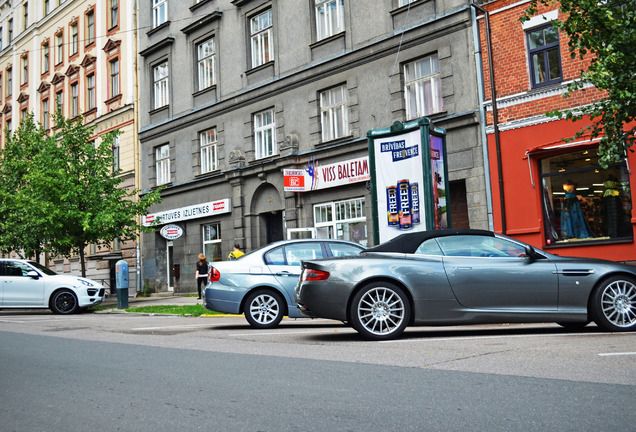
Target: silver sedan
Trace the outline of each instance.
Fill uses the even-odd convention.
[[[633,331],[636,327],[636,267],[602,260],[556,256],[510,238],[482,230],[441,230],[404,234],[354,257],[304,261],[302,275],[293,295],[298,307],[306,316],[334,319],[347,322],[365,338],[379,340],[396,338],[410,325],[450,325],[491,323],[556,322],[565,327],[580,328],[593,321],[604,331]]]
[[[293,300],[293,292],[300,276],[302,260],[330,257],[357,255],[365,248],[359,244],[351,242],[331,239],[308,239],[304,240],[292,240],[276,242],[242,256],[234,261],[213,262],[208,277],[209,281],[203,292],[203,304],[206,309],[225,313],[236,314],[244,313],[247,320],[252,327],[263,329],[276,327],[285,315],[296,318],[306,317],[299,312]]]

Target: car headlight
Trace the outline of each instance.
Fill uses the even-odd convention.
[[[78,280],[82,285],[90,287],[96,286],[90,281],[85,279],[78,279]]]

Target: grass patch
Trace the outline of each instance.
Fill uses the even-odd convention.
[[[138,307],[133,307],[125,309],[126,312],[141,313],[166,314],[171,314],[185,316],[193,316],[197,317],[203,315],[219,315],[220,313],[205,309],[200,303],[195,305],[157,305]]]

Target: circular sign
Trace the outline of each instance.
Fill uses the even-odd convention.
[[[171,240],[173,240],[179,238],[183,235],[183,230],[180,226],[171,224],[163,227],[160,231],[160,235],[166,239]]]

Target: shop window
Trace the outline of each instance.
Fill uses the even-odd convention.
[[[221,261],[223,258],[221,250],[221,244],[222,243],[220,222],[211,224],[203,225],[203,252],[209,261]]]
[[[319,204],[314,206],[314,221],[317,238],[332,238],[353,241],[361,244],[367,246],[367,226],[365,212],[365,203],[364,198],[355,198],[355,199]]]
[[[585,241],[606,241],[616,239],[629,239],[633,238],[630,216],[632,208],[631,192],[626,163],[611,164],[606,170],[599,166],[596,149],[582,149],[574,152],[551,157],[541,160],[541,173],[543,192],[543,209],[546,234],[546,244],[551,245]]]

